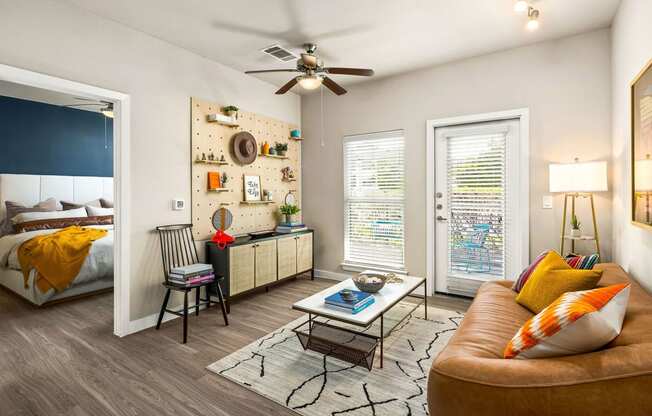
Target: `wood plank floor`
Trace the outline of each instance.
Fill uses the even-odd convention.
[[[272,288],[269,293],[259,293],[234,302],[229,316],[230,326],[224,327],[219,307],[214,307],[189,319],[189,339],[186,345],[180,344],[181,320],[174,320],[164,324],[159,332],[151,329],[120,339],[112,335],[112,293],[104,294],[38,309],[4,290],[0,292],[0,416],[45,415],[51,416],[114,415],[296,415],[281,406],[206,370],[206,366],[300,316],[299,312],[290,309],[291,303],[334,284],[330,280],[300,278]],[[437,296],[428,299],[430,305],[455,310],[466,310],[469,302],[461,299]]]

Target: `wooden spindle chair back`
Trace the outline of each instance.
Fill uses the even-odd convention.
[[[194,238],[192,234],[192,224],[175,224],[155,227],[159,235],[162,257],[165,279],[167,284],[169,273],[173,268],[199,263],[199,260]]]

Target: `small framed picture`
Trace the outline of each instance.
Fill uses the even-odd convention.
[[[261,183],[260,176],[256,175],[244,175],[244,195],[245,201],[261,201]]]

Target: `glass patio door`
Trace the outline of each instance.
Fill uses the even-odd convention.
[[[435,132],[435,202],[436,276],[438,288],[445,288],[444,292],[468,295],[474,295],[480,285],[487,280],[503,279],[512,274],[510,256],[517,237],[512,231],[516,225],[510,207],[517,205],[518,193],[516,188],[511,186],[510,175],[518,174],[511,161],[517,160],[511,153],[510,143],[519,140],[519,120],[501,121],[437,128]]]

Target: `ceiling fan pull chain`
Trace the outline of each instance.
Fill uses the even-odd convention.
[[[321,104],[321,147],[325,147],[324,132],[324,98],[323,100],[324,95],[323,92],[324,88],[323,86],[324,85],[320,86]]]

